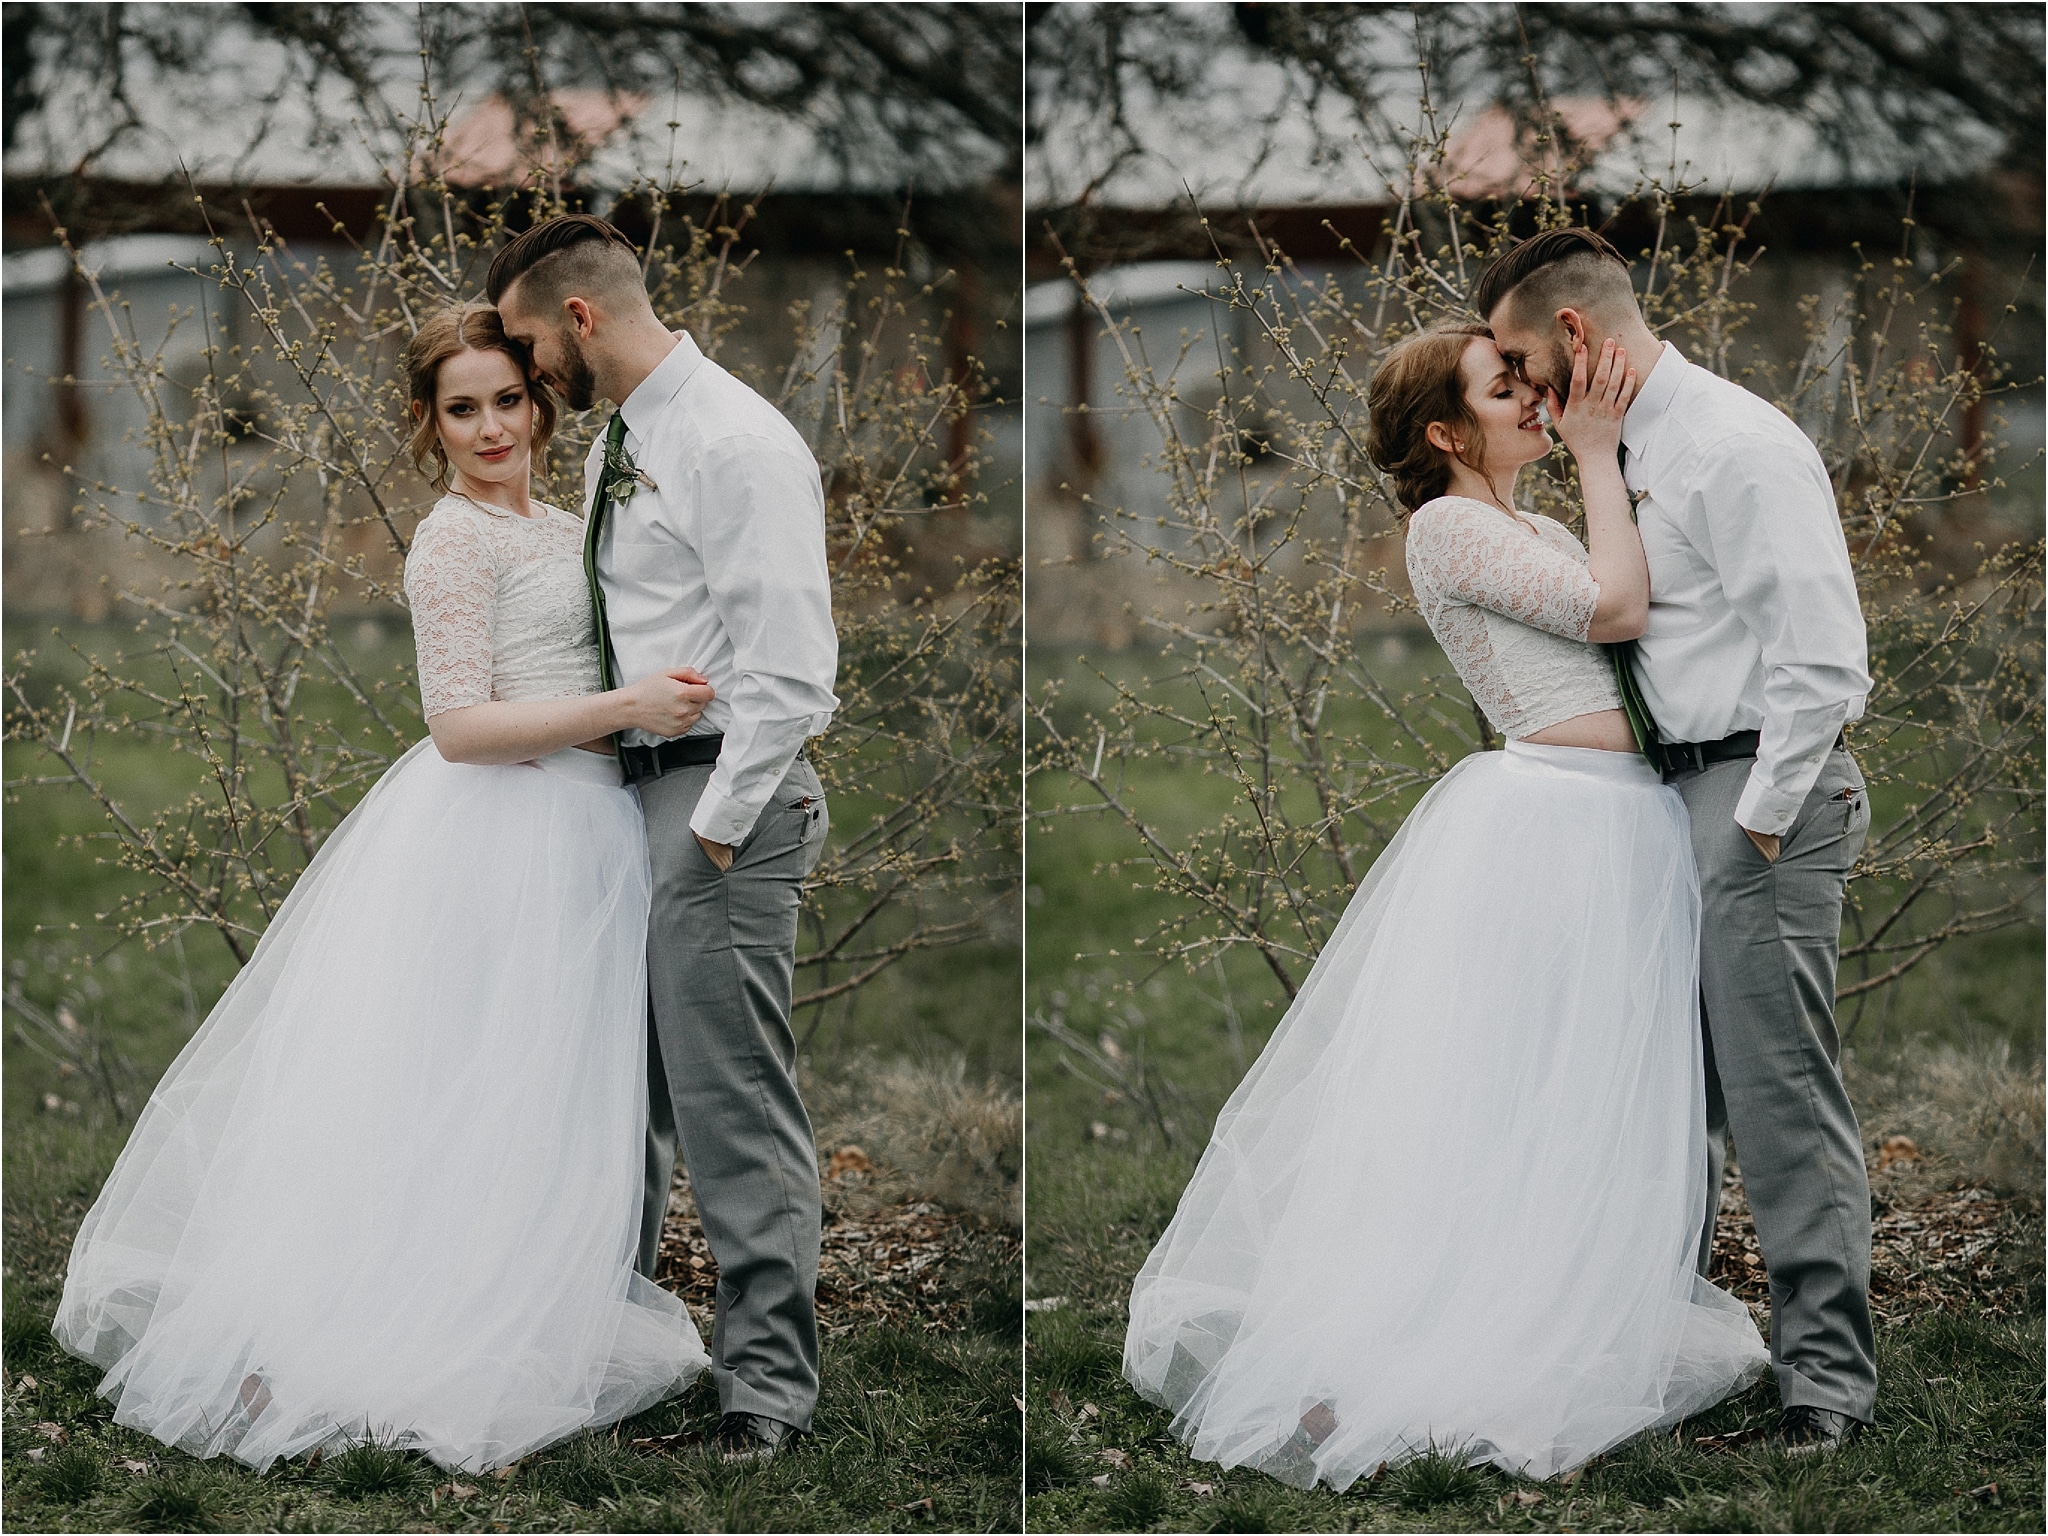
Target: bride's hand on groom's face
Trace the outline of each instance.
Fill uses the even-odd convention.
[[[627,710],[626,725],[663,737],[680,736],[692,728],[716,694],[708,679],[694,668],[681,667],[650,675],[621,690]]]
[[[1610,463],[1614,460],[1628,404],[1633,397],[1636,375],[1622,346],[1612,337],[1603,342],[1597,360],[1591,359],[1583,342],[1574,349],[1569,400],[1559,400],[1554,389],[1545,389],[1546,403],[1559,436],[1581,465]]]

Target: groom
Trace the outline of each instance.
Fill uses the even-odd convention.
[[[591,576],[607,688],[687,662],[707,674],[717,694],[689,735],[665,741],[623,732],[618,757],[644,808],[654,885],[648,949],[651,1010],[649,1143],[639,1270],[653,1274],[678,1141],[719,1275],[711,1356],[723,1417],[713,1441],[726,1460],[769,1458],[809,1428],[818,1388],[815,1292],[820,1242],[820,1191],[813,1134],[797,1089],[789,1014],[800,894],[828,830],[822,787],[801,749],[832,720],[836,658],[819,470],[802,437],[773,407],[654,315],[633,245],[609,222],[582,214],[553,218],[516,237],[493,260],[486,287],[508,334],[530,348],[536,369],[579,411],[601,397],[619,404],[586,464],[586,569]]]
[[[1646,750],[1687,802],[1703,901],[1701,962],[1710,1194],[1698,1265],[1707,1270],[1728,1136],[1732,1132],[1771,1287],[1771,1354],[1783,1407],[1777,1438],[1790,1451],[1834,1448],[1860,1432],[1873,1417],[1876,1376],[1869,1306],[1870,1202],[1860,1134],[1840,1076],[1834,1008],[1840,919],[1847,877],[1869,827],[1864,784],[1839,732],[1862,714],[1869,683],[1864,625],[1830,478],[1814,445],[1780,411],[1659,342],[1641,318],[1623,257],[1593,231],[1571,227],[1542,233],[1512,248],[1486,272],[1473,297],[1504,358],[1547,396],[1554,420],[1571,386],[1573,348],[1619,339],[1641,383],[1624,419],[1621,455],[1650,570],[1649,626],[1635,648],[1632,676],[1657,738]]]

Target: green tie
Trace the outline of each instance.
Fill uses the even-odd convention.
[[[583,563],[592,603],[599,653],[601,683],[605,691],[618,687],[618,671],[608,623],[606,603],[597,569],[597,551],[603,522],[612,505],[613,464],[624,456],[623,440],[626,428],[622,413],[615,411],[606,429],[604,451],[597,490],[587,519],[583,551]],[[615,733],[613,741],[623,772],[625,765],[623,737]]]
[[[1631,640],[1604,645],[1612,663],[1623,709],[1640,750],[1653,766],[1662,771],[1661,755],[1654,749],[1660,735],[1642,696],[1632,667],[1638,643]],[[1617,461],[1625,472],[1627,449],[1623,446],[1617,446]],[[1632,496],[1630,508],[1631,521],[1636,521],[1636,503]]]

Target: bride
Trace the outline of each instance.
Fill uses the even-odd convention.
[[[469,303],[423,324],[407,352],[416,459],[446,493],[420,527],[405,567],[430,738],[405,753],[325,842],[237,978],[162,1080],[75,1241],[54,1332],[65,1349],[103,1367],[116,1420],[202,1458],[226,1452],[253,1466],[369,1435],[417,1449],[444,1466],[473,1471],[513,1461],[584,1426],[608,1424],[680,1391],[708,1362],[684,1304],[634,1273],[646,1111],[644,950],[650,891],[642,821],[605,738],[628,725],[675,736],[692,724],[711,692],[688,668],[601,693],[578,517],[529,498],[530,464],[551,433],[556,408],[489,307]]]
[[[1370,386],[1369,448],[1408,510],[1407,561],[1418,606],[1507,750],[1469,755],[1429,791],[1364,879],[1285,1019],[1225,1109],[1176,1215],[1134,1284],[1123,1371],[1140,1393],[1175,1412],[1174,1428],[1196,1457],[1341,1489],[1378,1466],[1432,1450],[1535,1478],[1563,1473],[1636,1433],[1701,1411],[1755,1378],[1767,1359],[1746,1308],[1696,1274],[1707,1156],[1696,969],[1699,898],[1683,803],[1638,752],[1610,663],[1597,646],[1642,633],[1649,580],[1616,454],[1635,375],[1614,343],[1575,359],[1570,402],[1549,401],[1581,474],[1591,555],[1561,524],[1514,508],[1516,473],[1549,450],[1536,391],[1517,380],[1482,327],[1425,331],[1393,350]]]

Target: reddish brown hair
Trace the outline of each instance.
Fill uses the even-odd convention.
[[[551,390],[533,376],[528,351],[505,333],[498,311],[488,304],[473,301],[450,306],[431,315],[413,336],[404,355],[411,406],[424,407],[413,412],[413,430],[406,448],[415,465],[438,490],[447,490],[448,462],[436,425],[437,374],[444,361],[465,351],[501,351],[520,369],[533,404],[534,416],[531,450],[534,466],[540,467],[557,421],[557,405]]]
[[[1427,426],[1443,421],[1467,444],[1462,459],[1470,468],[1483,471],[1483,432],[1466,399],[1460,361],[1472,340],[1492,338],[1488,327],[1472,324],[1437,325],[1405,339],[1390,350],[1368,388],[1369,418],[1366,445],[1371,461],[1393,479],[1397,500],[1404,515],[1447,492],[1454,457],[1427,441]]]

